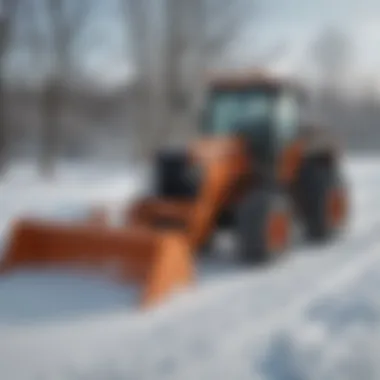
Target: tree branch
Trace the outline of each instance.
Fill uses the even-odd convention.
[[[68,70],[72,60],[72,46],[80,31],[85,25],[84,20],[88,14],[90,6],[89,1],[85,0],[76,1],[74,7],[71,12],[68,12],[64,0],[48,0],[47,9],[51,23],[52,36],[55,53],[55,58],[56,75],[62,75],[63,71]]]
[[[222,52],[224,49],[236,39],[240,31],[252,20],[253,10],[253,6],[249,0],[243,0],[239,2],[229,2],[229,7],[220,9],[224,9],[220,17],[220,20],[215,28],[215,31],[206,37],[206,45],[205,49],[210,61],[211,60]]]
[[[2,9],[0,15],[0,59],[2,58],[5,52],[8,48],[10,40],[11,28],[12,21],[14,20],[17,11],[19,0],[3,0],[1,4],[2,4]]]
[[[272,62],[281,58],[287,50],[287,45],[283,42],[278,42],[263,54],[256,57],[257,64],[263,66],[268,65]]]
[[[125,21],[124,23],[126,31],[126,35],[131,35],[130,39],[132,47],[132,54],[138,70],[140,70],[146,65],[148,57],[148,32],[147,28],[148,22],[148,0],[121,0],[122,10]]]
[[[71,29],[71,39],[79,33],[82,29],[84,25],[84,20],[88,17],[91,10],[92,9],[89,0],[75,0],[75,7],[72,12],[72,14],[67,17],[66,25],[66,29]]]
[[[4,76],[3,72],[4,68],[4,63],[3,59],[9,47],[10,41],[12,22],[15,18],[18,4],[18,0],[3,0],[1,4],[2,6],[0,17],[0,173],[4,168],[7,157],[7,153],[9,146],[9,136],[5,122],[6,120],[4,98]]]

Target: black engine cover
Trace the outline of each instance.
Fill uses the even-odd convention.
[[[157,196],[164,198],[190,199],[196,197],[199,189],[201,180],[199,171],[198,174],[193,164],[189,160],[187,151],[171,151],[162,151],[157,154],[156,159],[155,177],[156,191]]]

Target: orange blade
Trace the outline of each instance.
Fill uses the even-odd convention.
[[[16,224],[11,235],[10,243],[5,253],[4,260],[0,265],[0,271],[5,272],[21,268],[52,267],[60,268],[67,267],[83,270],[98,270],[106,272],[111,268],[116,272],[111,274],[125,282],[137,282],[143,287],[143,295],[142,304],[147,305],[157,301],[178,286],[182,286],[190,282],[192,274],[190,251],[184,236],[179,234],[159,233],[143,228],[114,228],[99,224],[72,224],[56,223],[28,220],[23,220]]]

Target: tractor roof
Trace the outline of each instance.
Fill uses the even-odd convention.
[[[212,89],[242,89],[250,87],[264,87],[269,89],[278,90],[289,87],[297,91],[301,91],[301,88],[294,82],[287,79],[278,77],[268,73],[256,70],[245,70],[245,71],[218,73],[211,74],[209,78],[209,82]]]

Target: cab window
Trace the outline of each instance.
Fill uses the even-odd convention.
[[[285,93],[281,94],[276,103],[274,113],[274,128],[277,142],[280,146],[280,147],[285,145],[292,141],[296,136],[299,130],[300,120],[300,113],[298,101],[294,95],[288,92],[283,92]]]

